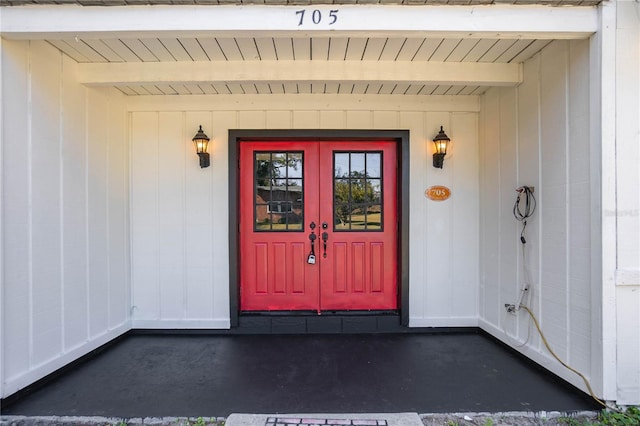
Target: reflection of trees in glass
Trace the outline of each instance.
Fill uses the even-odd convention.
[[[348,177],[341,179],[339,178],[335,180],[334,195],[335,211],[338,218],[343,224],[349,221],[352,213],[356,210],[361,209],[363,214],[366,214],[368,205],[380,203],[380,198],[379,185],[374,186],[374,182],[379,182],[379,179],[370,179],[365,173],[357,171],[351,171]]]
[[[273,165],[272,167],[272,162],[268,160],[264,160],[256,159],[256,182],[258,186],[270,186],[270,180],[273,175],[272,171]]]
[[[298,172],[301,170],[301,154],[279,153],[273,153],[264,155],[270,159],[260,158],[262,155],[257,155],[255,168],[256,172],[256,183],[260,186],[279,186],[279,179],[290,177],[302,177],[300,173],[292,173],[293,171]],[[289,186],[296,186],[300,184],[295,181],[291,181],[286,183]]]

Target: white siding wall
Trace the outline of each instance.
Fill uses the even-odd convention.
[[[1,352],[0,362],[1,395],[5,397],[128,330],[129,302],[128,154],[124,97],[113,90],[86,89],[76,82],[76,63],[44,42],[3,41],[1,46],[2,60],[2,247]]]
[[[218,96],[211,97],[138,97],[130,99],[132,159],[132,257],[133,327],[229,327],[229,267],[228,224],[228,204],[228,175],[227,138],[229,129],[407,129],[411,131],[410,153],[410,325],[415,326],[477,326],[478,252],[478,155],[477,132],[478,99],[474,97],[451,98],[316,96],[312,95]],[[431,166],[432,140],[442,124],[454,143],[442,171]],[[210,137],[211,168],[200,169],[191,140],[200,124]],[[430,185],[448,185],[452,191],[452,198],[444,202],[429,201],[423,193]]]
[[[640,5],[635,2],[617,2],[616,49],[616,158],[616,243],[616,292],[617,376],[616,399],[619,404],[640,404],[640,166]]]
[[[586,375],[601,379],[601,360],[592,351],[592,343],[597,337],[600,299],[595,301],[591,291],[600,284],[599,278],[591,274],[592,257],[590,246],[599,241],[598,233],[592,233],[591,222],[592,207],[599,202],[596,182],[592,178],[589,130],[589,41],[555,41],[524,65],[524,83],[517,88],[493,88],[482,97],[481,128],[481,234],[480,321],[481,327],[512,345],[533,359],[583,389],[582,380],[552,359],[542,343],[524,309],[516,315],[506,313],[504,304],[517,304],[524,281],[524,267],[528,268],[531,278],[531,293],[526,303],[535,313],[550,344],[558,355]],[[534,186],[538,205],[534,215],[527,223],[526,265],[523,260],[520,240],[521,225],[513,218],[512,209],[517,196],[515,189],[521,185]]]

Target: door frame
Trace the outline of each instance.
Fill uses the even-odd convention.
[[[409,130],[322,130],[318,129],[286,130],[230,129],[228,137],[228,159],[229,239],[229,261],[230,267],[229,278],[230,318],[231,327],[238,327],[240,313],[239,258],[240,243],[239,238],[239,215],[230,213],[239,211],[239,156],[240,146],[243,141],[308,140],[318,141],[345,140],[394,140],[397,145],[397,173],[398,197],[397,203],[398,215],[398,269],[397,273],[398,283],[398,309],[402,326],[408,326],[409,322],[409,178],[409,145],[410,135]]]

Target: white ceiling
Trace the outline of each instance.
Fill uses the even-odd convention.
[[[203,38],[60,39],[48,39],[49,43],[80,63],[180,62],[209,62],[242,61],[255,62],[258,67],[261,61],[358,61],[375,63],[379,61],[513,63],[523,62],[544,48],[552,40],[475,38],[429,38],[379,37],[375,38],[337,37],[211,37]],[[249,94],[296,93],[435,95],[478,95],[486,90],[487,86],[404,84],[366,82],[335,82],[261,81],[247,83],[227,82],[204,83],[116,86],[127,95]]]
[[[39,4],[76,4],[86,6],[163,5],[243,5],[251,4],[274,5],[357,4],[389,4],[412,5],[475,5],[498,4],[520,4],[524,5],[539,4],[558,6],[592,6],[600,4],[603,0],[0,0],[0,6],[15,6]]]
[[[77,0],[54,0],[65,4],[41,5],[49,0],[38,0],[34,6],[2,7],[0,34],[6,39],[45,40],[78,62],[78,82],[92,86],[112,86],[130,96],[147,95],[323,93],[332,94],[457,95],[479,95],[492,86],[515,86],[523,80],[523,63],[555,40],[585,39],[598,30],[598,8],[592,6],[594,0],[494,0],[363,0],[376,6],[347,4],[334,0],[282,0],[292,5],[315,4],[311,7],[258,5],[244,5],[244,0],[224,0],[226,6],[168,5],[172,0],[135,0],[139,6],[116,6],[123,1],[131,5],[134,0],[97,0],[98,7],[79,6]],[[415,1],[422,1],[434,6],[409,6]]]

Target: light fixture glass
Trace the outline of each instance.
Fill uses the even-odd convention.
[[[196,150],[196,152],[199,157],[200,163],[201,168],[209,167],[210,163],[210,159],[209,155],[207,151],[210,138],[204,133],[201,124],[196,134],[192,139]]]
[[[433,167],[439,168],[443,169],[444,158],[447,152],[447,149],[450,142],[450,138],[446,134],[443,129],[443,126],[441,126],[440,131],[433,140],[435,151],[433,155]]]

